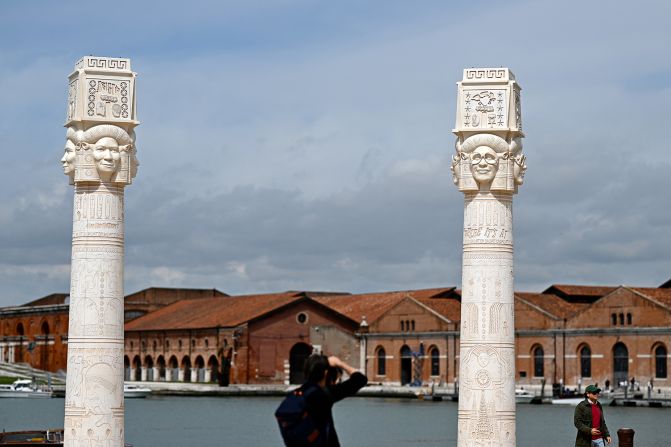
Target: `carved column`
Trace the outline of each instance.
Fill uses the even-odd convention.
[[[65,447],[99,445],[124,447],[123,377],[124,373],[124,301],[123,282],[124,260],[124,187],[132,182],[138,167],[133,128],[137,125],[135,109],[135,73],[130,70],[130,59],[109,58],[88,56],[78,61],[69,79],[67,114],[67,139],[62,163],[65,173],[75,187],[73,215],[72,255],[65,413]]]
[[[522,130],[520,107],[520,89],[510,69],[465,69],[462,81],[458,83],[458,98],[456,128],[456,154],[453,158],[452,170],[454,183],[465,195],[463,249],[461,324],[460,333],[460,370],[458,424],[458,443],[459,447],[482,446],[515,446],[515,363],[513,265],[513,238],[512,199],[522,181],[526,166],[521,144]]]

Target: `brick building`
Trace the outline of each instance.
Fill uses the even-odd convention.
[[[444,288],[351,295],[345,293],[289,292],[231,297],[212,289],[180,289],[152,288],[126,296],[126,317],[143,315],[126,323],[126,378],[134,380],[213,381],[236,383],[299,383],[302,379],[300,364],[313,349],[340,356],[353,365],[364,369],[371,382],[388,384],[429,383],[453,383],[459,379],[460,290]],[[651,379],[656,387],[671,387],[668,377],[668,351],[671,344],[671,280],[657,288],[552,285],[540,293],[516,292],[515,299],[516,380],[519,384],[530,387],[558,383],[571,387],[594,382],[611,387],[633,377],[644,386]],[[24,362],[53,371],[65,367],[67,339],[67,295],[55,294],[21,306],[0,309],[0,357],[3,361]],[[512,330],[503,322],[499,322],[502,330]]]
[[[252,295],[195,300],[191,302],[180,301],[127,323],[125,327],[126,379],[145,380],[214,381],[219,379],[226,383],[298,383],[302,381],[302,365],[306,357],[316,348],[341,356],[348,361],[358,360],[359,342],[354,334],[358,326],[357,322],[344,315],[335,312],[315,299],[321,294],[306,292],[285,292],[274,294]],[[225,377],[217,377],[221,371]]]
[[[67,359],[67,346],[69,315],[69,295],[64,293],[55,293],[18,306],[0,308],[0,361],[10,363],[27,363],[36,368],[53,372],[66,369]],[[215,289],[180,289],[150,288],[125,296],[125,321],[155,310],[179,300],[188,300],[214,296],[219,297],[228,296]]]

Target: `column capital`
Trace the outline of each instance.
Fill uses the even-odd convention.
[[[465,68],[462,81],[458,82],[458,92],[456,122],[453,132],[457,137],[455,145],[456,153],[452,162],[453,181],[461,191],[501,191],[516,193],[518,185],[522,184],[526,166],[525,162],[526,158],[522,153],[522,125],[520,95],[520,87],[511,71],[507,68]]]
[[[136,155],[134,128],[140,123],[136,118],[135,83],[136,73],[131,70],[130,59],[87,56],[80,59],[75,65],[75,69],[69,76],[66,124],[67,132],[63,158],[61,160],[65,174],[69,176],[71,184],[83,182],[108,182],[120,185],[130,184],[135,176],[139,165]]]

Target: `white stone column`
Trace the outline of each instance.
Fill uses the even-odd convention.
[[[124,302],[123,281],[124,259],[124,187],[130,184],[137,170],[134,128],[138,123],[135,119],[135,74],[130,69],[130,60],[89,56],[78,61],[69,79],[67,118],[67,140],[62,161],[64,172],[75,186],[73,215],[72,256],[65,413],[65,431],[64,446],[98,445],[124,447],[124,432],[123,379],[124,375]]]
[[[457,123],[454,132],[457,136],[452,167],[454,182],[465,195],[464,217],[459,387],[458,433],[458,446],[514,447],[516,442],[515,425],[515,368],[512,199],[522,181],[526,167],[521,141],[520,89],[510,69],[465,69],[462,81],[458,83]]]

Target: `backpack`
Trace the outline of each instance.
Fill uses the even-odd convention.
[[[275,416],[277,420],[282,437],[287,447],[316,447],[325,446],[328,435],[328,423],[325,427],[320,427],[310,413],[310,409],[307,401],[307,397],[314,392],[317,388],[309,388],[305,389],[299,388],[289,393],[280,404],[275,412]]]

